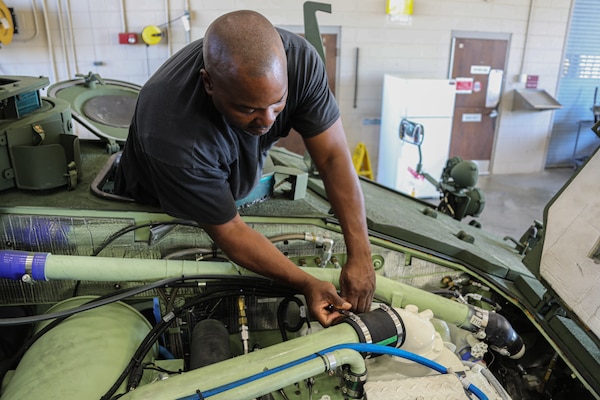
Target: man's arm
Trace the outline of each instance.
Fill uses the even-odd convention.
[[[363,195],[359,183],[358,175],[354,168],[340,118],[330,128],[320,134],[305,140],[306,146],[315,164],[324,183],[328,198],[341,225],[348,252],[348,260],[342,270],[340,281],[341,295],[353,305],[353,309],[358,312],[367,312],[370,308],[375,288],[375,273],[373,268],[369,244]]]
[[[350,310],[351,304],[338,295],[335,286],[329,282],[322,281],[314,277],[295,265],[263,235],[248,226],[238,214],[230,221],[221,225],[202,225],[203,229],[210,235],[220,249],[224,251],[232,261],[250,270],[279,282],[284,283],[304,294],[312,315],[325,327],[330,325],[342,315],[337,311],[331,311],[329,306],[333,305],[334,309]]]

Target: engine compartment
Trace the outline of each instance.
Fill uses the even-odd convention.
[[[140,223],[138,219],[99,216],[4,214],[0,217],[5,250],[1,250],[0,337],[2,352],[2,400],[43,397],[50,399],[208,399],[408,399],[421,398],[468,399],[559,399],[574,395],[593,398],[540,331],[533,317],[504,289],[470,266],[374,234],[370,241],[378,281],[372,312],[357,315],[349,313],[337,325],[324,329],[307,315],[302,295],[231,263],[200,228],[189,222],[173,220]],[[337,286],[346,251],[340,229],[333,221],[314,218],[246,217],[247,223],[267,237],[302,269]]]

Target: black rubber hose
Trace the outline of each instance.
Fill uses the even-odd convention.
[[[369,312],[345,317],[342,321],[352,326],[355,330],[361,343],[379,343],[388,342],[385,344],[395,347],[400,347],[404,342],[406,334],[406,330],[402,318],[394,309],[390,307],[388,312],[381,308],[373,310]],[[394,342],[389,342],[393,338]]]
[[[493,349],[501,354],[506,355],[512,358],[520,358],[524,352],[524,344],[522,339],[516,332],[505,317],[496,313],[489,313],[489,318],[488,323],[485,329],[486,336],[485,340]]]
[[[206,319],[197,323],[193,329],[191,341],[190,360],[190,369],[195,369],[223,361],[232,357],[229,339],[229,334],[225,326],[221,321],[214,319]]]

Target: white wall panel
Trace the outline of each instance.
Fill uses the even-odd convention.
[[[522,72],[540,75],[540,86],[554,94],[560,70],[562,49],[572,0],[414,0],[414,12],[409,24],[392,23],[385,14],[385,0],[331,0],[332,14],[318,12],[320,26],[339,27],[341,33],[339,55],[338,97],[349,144],[353,150],[358,142],[366,142],[372,166],[377,157],[378,129],[372,122],[380,117],[383,75],[387,73],[435,78],[447,77],[451,35],[452,30],[498,33],[510,33],[512,37],[503,100],[497,135],[499,141],[493,156],[492,173],[536,172],[543,168],[551,124],[551,117],[513,115],[510,102],[512,90],[522,86],[515,78]],[[94,71],[105,77],[143,84],[157,67],[187,42],[181,21],[172,22],[169,33],[169,40],[148,48],[144,45],[118,45],[118,37],[124,18],[129,31],[140,33],[145,25],[160,25],[183,14],[188,3],[191,11],[191,40],[201,37],[212,20],[223,13],[242,8],[254,9],[266,15],[276,25],[303,26],[302,0],[125,0],[125,15],[121,14],[121,0],[5,0],[8,6],[16,9],[20,31],[11,45],[0,48],[0,75],[47,75],[52,82],[74,78],[67,74],[67,64],[72,74]],[[509,143],[526,134],[537,147],[527,146],[527,155],[510,148]],[[47,4],[55,69],[51,62],[42,9]],[[357,102],[354,107],[355,49],[360,48]],[[67,35],[65,55],[58,20],[59,12],[63,17]],[[76,59],[73,55],[68,34],[73,31]],[[33,16],[33,5],[37,8],[38,26],[37,37]],[[526,40],[530,4],[534,5],[529,23],[530,35]],[[515,118],[529,121],[523,124],[510,123]],[[68,4],[71,10],[71,26],[67,13]]]

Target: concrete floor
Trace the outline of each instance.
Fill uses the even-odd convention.
[[[571,168],[557,168],[555,169],[547,169],[539,174],[507,175],[484,175],[479,177],[477,186],[484,192],[486,202],[484,210],[477,219],[482,225],[482,229],[503,237],[510,236],[518,240],[536,220],[543,221],[543,212],[546,205],[576,171]],[[468,216],[465,221],[471,221]]]

